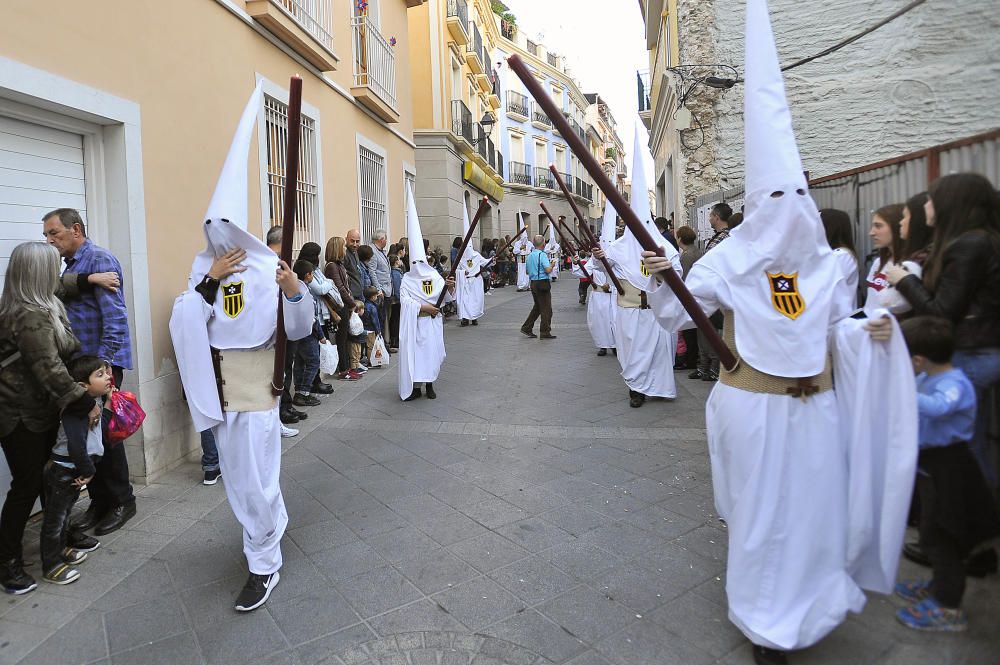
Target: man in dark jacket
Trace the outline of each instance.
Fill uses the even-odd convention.
[[[360,259],[358,255],[358,249],[361,244],[361,239],[360,232],[356,229],[351,229],[346,236],[346,254],[343,263],[348,274],[350,291],[354,300],[364,303],[363,287],[361,278]]]

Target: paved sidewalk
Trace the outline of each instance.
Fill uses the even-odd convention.
[[[596,357],[576,295],[576,281],[563,278],[553,288],[555,341],[528,340],[516,330],[530,308],[530,295],[506,288],[486,298],[490,309],[477,328],[446,324],[448,358],[436,387],[438,399],[403,404],[396,393],[396,369],[374,370],[360,383],[336,382],[336,393],[311,411],[300,436],[286,441],[281,480],[290,518],[281,582],[266,607],[249,615],[236,615],[232,603],[246,576],[240,533],[221,486],[203,487],[197,464],[186,464],[138,491],[138,516],[81,564],[81,580],[64,588],[44,584],[26,597],[0,597],[0,665],[125,664],[384,665],[687,665],[752,663],[746,640],[727,622],[724,589],[727,532],[714,513],[702,410],[710,385],[678,374],[679,398],[673,403],[657,400],[630,410],[614,356]],[[853,617],[815,648],[794,655],[794,663],[804,665],[995,665],[999,651],[1000,583],[972,579],[966,600],[972,623],[968,634],[924,636],[894,622],[895,599],[872,596],[863,615]],[[37,560],[36,531],[30,537],[28,558]],[[927,572],[903,564],[907,576]]]

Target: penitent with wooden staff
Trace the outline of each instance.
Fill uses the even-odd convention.
[[[495,257],[498,256],[512,246],[515,241],[523,234],[528,230],[527,227],[521,227],[521,229],[503,245],[500,249],[495,252]],[[485,265],[476,275],[476,277],[481,276],[485,269]]]
[[[488,198],[484,196],[481,201],[474,218],[471,223],[468,233],[464,237],[456,256],[458,258],[462,257],[478,225],[480,218],[488,206]],[[446,281],[454,279],[456,274],[458,260],[456,259],[449,271]],[[436,308],[440,309],[443,303],[447,289],[443,289],[435,305]]]
[[[287,134],[282,226],[282,240],[279,259],[292,266],[292,251],[297,208],[301,121],[302,79],[295,74],[290,80],[287,122]],[[287,339],[283,314],[283,297],[279,291],[277,326],[275,341],[274,365],[271,385],[272,395],[280,396],[284,390],[285,362]]]
[[[632,210],[623,196],[604,172],[598,162],[571,127],[551,98],[518,55],[513,53],[507,60],[509,66],[543,110],[600,189],[621,217],[643,249],[662,255],[662,250]],[[718,333],[679,276],[672,270],[664,270],[657,275],[673,292],[698,328],[718,354],[722,365],[731,371],[736,365],[736,358]],[[574,208],[574,213],[582,220],[586,219],[578,210],[559,174],[554,172],[556,180]],[[613,271],[605,264],[609,277],[613,277]],[[583,222],[580,228],[589,233],[587,225]],[[592,232],[587,236],[593,242]]]
[[[561,239],[563,245],[567,247],[573,255],[577,255],[577,249],[572,242],[567,239],[562,230],[562,225],[550,213],[544,203],[540,202],[540,206],[545,214],[555,226],[556,231]],[[593,286],[593,281],[590,274],[582,263],[578,263],[579,268],[587,279],[590,280],[590,284]]]

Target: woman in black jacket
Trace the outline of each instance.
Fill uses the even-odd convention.
[[[980,175],[967,173],[944,176],[931,185],[926,206],[927,222],[934,230],[932,247],[924,265],[923,279],[908,273],[903,267],[891,267],[886,277],[912,305],[915,314],[941,316],[954,324],[956,343],[954,365],[963,370],[975,386],[980,406],[971,447],[991,487],[996,490],[998,484],[996,459],[987,436],[991,408],[986,401],[990,389],[1000,383],[1000,199],[990,182]]]

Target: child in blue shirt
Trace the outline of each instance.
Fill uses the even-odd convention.
[[[902,322],[902,330],[917,376],[919,431],[919,453],[916,486],[920,509],[920,546],[931,562],[933,579],[898,583],[895,594],[914,604],[897,612],[898,621],[911,628],[927,631],[962,631],[967,629],[967,619],[961,607],[966,575],[964,561],[972,552],[1000,534],[1000,524],[989,489],[968,444],[973,435],[976,409],[975,389],[963,372],[951,364],[954,342],[951,323],[943,318],[920,316]]]

